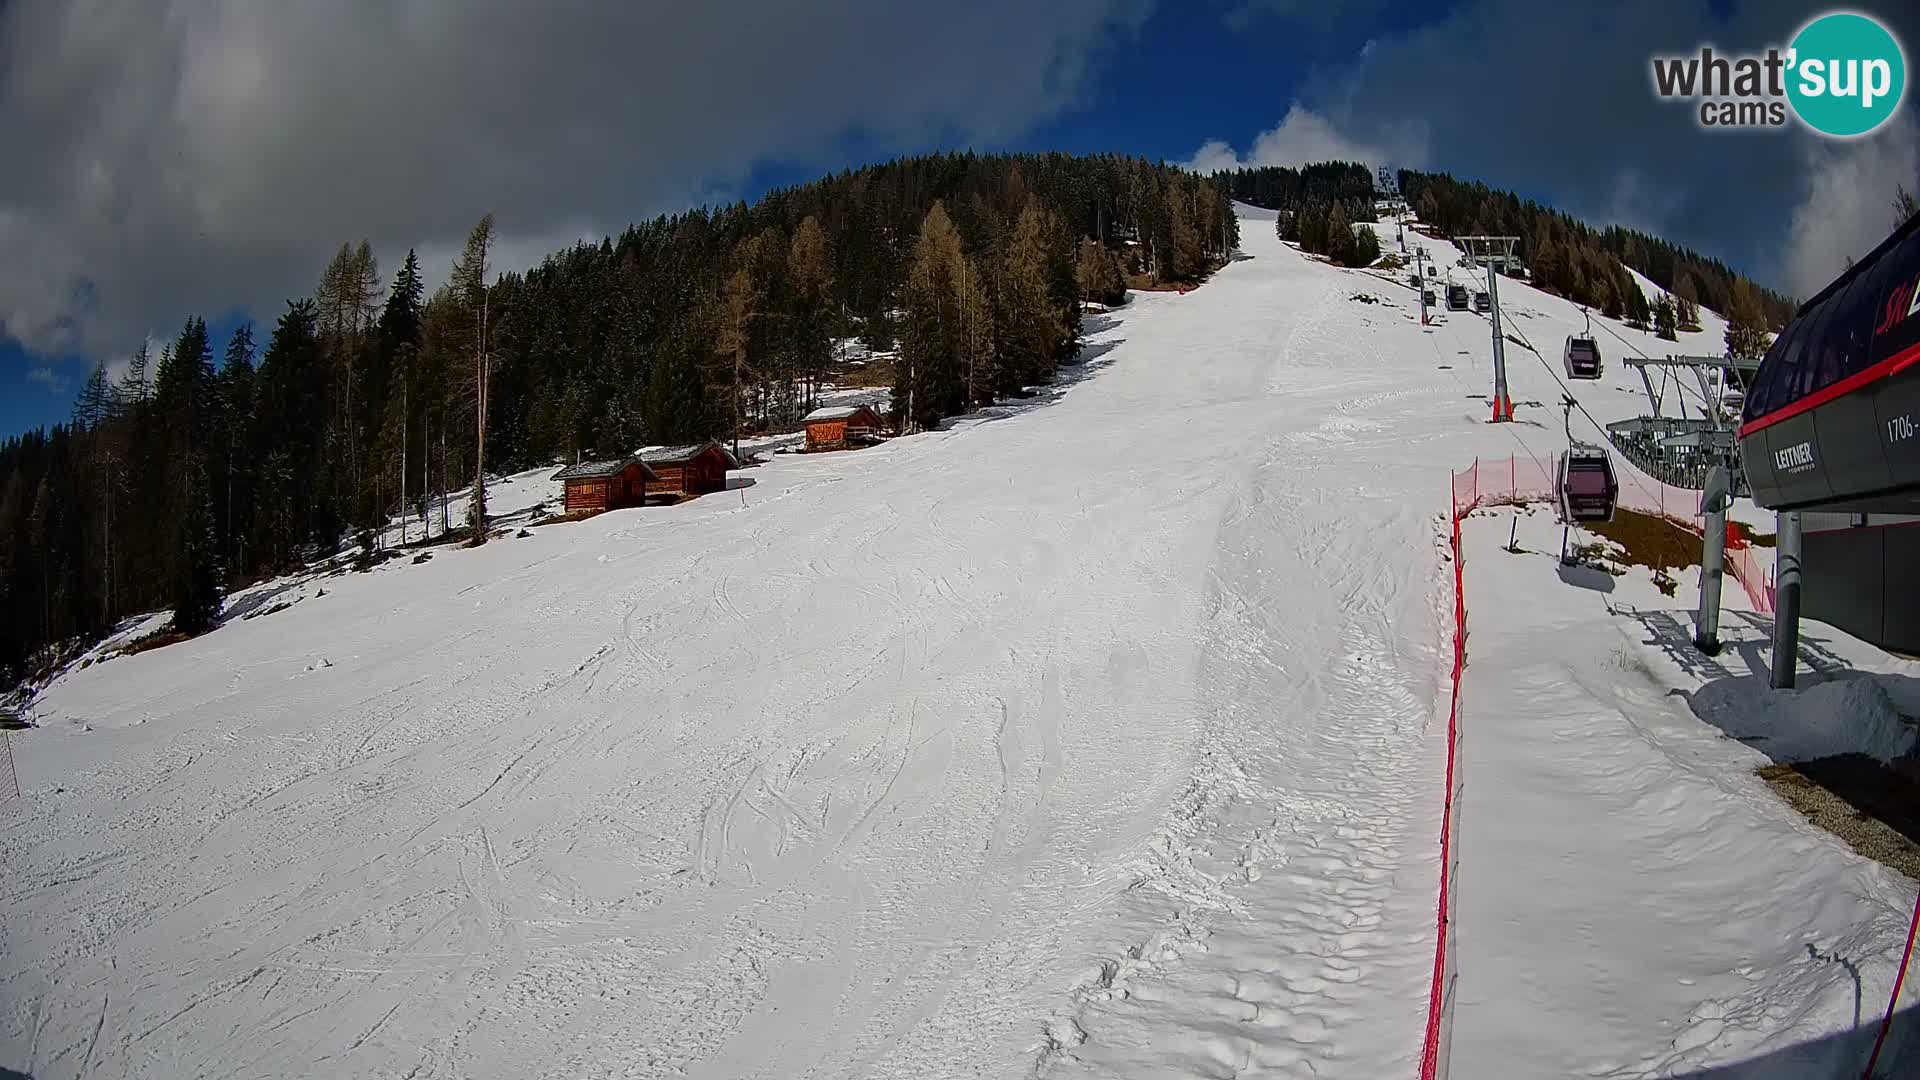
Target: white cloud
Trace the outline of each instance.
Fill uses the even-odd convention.
[[[206,0],[116,4],[0,0],[0,252],[0,331],[39,351],[77,349],[101,356],[128,348],[144,330],[241,307],[268,321],[288,296],[308,293],[339,243],[369,238],[388,272],[412,245],[435,285],[474,219],[491,210],[499,221],[502,267],[533,261],[552,240],[611,232],[716,188],[736,187],[760,164],[833,167],[848,140],[881,153],[943,145],[1004,142],[1082,99],[1096,56],[1142,24],[1152,0],[989,0],[948,8],[865,0],[798,5],[767,0],[714,0],[698,5],[560,0],[314,0],[299,4]]]
[[[1276,128],[1260,133],[1245,156],[1238,155],[1228,143],[1216,139],[1205,143],[1185,165],[1200,173],[1240,167],[1295,166],[1326,161],[1359,161],[1371,166],[1422,167],[1428,158],[1425,129],[1419,122],[1401,122],[1385,127],[1372,127],[1364,138],[1340,130],[1328,116],[1294,102]]]
[[[1806,152],[1806,188],[1803,200],[1793,209],[1781,261],[1787,287],[1800,297],[1810,296],[1844,271],[1848,258],[1858,259],[1878,245],[1897,224],[1891,201],[1898,185],[1905,185],[1911,192],[1920,180],[1920,133],[1911,122],[1900,122],[1869,138],[1843,142],[1809,143]]]
[[[1542,4],[1534,0],[1463,0],[1409,29],[1370,31],[1374,45],[1329,68],[1314,68],[1297,92],[1300,110],[1328,121],[1339,139],[1332,147],[1311,147],[1317,125],[1301,124],[1294,140],[1320,153],[1340,152],[1342,141],[1401,160],[1403,142],[1426,151],[1429,167],[1527,194],[1591,221],[1628,224],[1727,261],[1769,286],[1795,288],[1816,273],[1790,272],[1780,255],[1793,215],[1808,202],[1812,173],[1869,150],[1809,151],[1817,138],[1791,123],[1785,131],[1704,132],[1688,104],[1658,100],[1650,88],[1650,56],[1695,51],[1705,42],[1727,51],[1781,44],[1805,21],[1805,4],[1782,0],[1749,0],[1728,10],[1701,0],[1624,0],[1608,5]],[[1904,40],[1920,40],[1920,5],[1868,2]],[[1892,183],[1855,191],[1861,214],[1880,215],[1891,198]],[[1313,13],[1299,0],[1256,0],[1245,6],[1303,21]],[[1272,29],[1275,49],[1298,48],[1287,27]],[[1823,202],[1843,213],[1844,191],[1829,183]],[[1885,168],[1857,169],[1862,183],[1877,184]],[[1802,245],[1801,260],[1833,262]],[[1417,133],[1418,139],[1392,139],[1381,132]]]
[[[59,394],[65,391],[66,387],[65,380],[49,366],[38,366],[29,370],[26,376],[27,381],[44,386],[50,393]]]

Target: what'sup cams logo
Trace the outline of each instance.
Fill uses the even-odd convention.
[[[1874,18],[1851,12],[1832,12],[1804,24],[1784,50],[1774,45],[1763,53],[1724,55],[1704,46],[1697,55],[1652,57],[1653,88],[1659,98],[1695,101],[1700,126],[1716,130],[1784,127],[1792,114],[1813,130],[1831,137],[1849,138],[1875,131],[1897,112],[1905,92],[1905,56],[1899,41]]]

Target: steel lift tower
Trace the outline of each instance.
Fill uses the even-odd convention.
[[[1498,269],[1508,263],[1520,238],[1512,236],[1464,236],[1455,238],[1456,242],[1466,243],[1469,258],[1486,265],[1495,380],[1491,422],[1509,422],[1514,419],[1512,402],[1507,385],[1500,303],[1497,283]]]

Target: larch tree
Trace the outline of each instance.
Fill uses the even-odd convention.
[[[832,255],[825,233],[815,215],[807,215],[795,231],[787,258],[787,268],[791,277],[795,308],[795,338],[798,355],[797,367],[806,380],[804,406],[811,409],[815,404],[832,357],[828,321],[834,280]]]
[[[942,202],[936,200],[925,216],[914,249],[905,290],[905,316],[897,363],[893,400],[900,431],[915,431],[963,408],[966,395],[962,341],[963,321],[956,281],[962,278],[963,257],[959,235]]]
[[[996,389],[1002,393],[1012,393],[1024,386],[1044,381],[1054,371],[1055,351],[1063,330],[1059,313],[1054,307],[1051,289],[1046,212],[1036,201],[1030,201],[1016,220],[1006,259],[1003,308],[1007,320],[1000,333],[1003,370]]]
[[[486,541],[486,438],[489,419],[488,394],[490,377],[489,320],[490,253],[495,239],[495,220],[489,212],[471,230],[462,253],[455,263],[451,284],[454,292],[470,311],[473,322],[472,362],[475,414],[474,478],[468,513],[472,545],[479,546]]]
[[[1758,360],[1764,356],[1770,344],[1763,309],[1751,286],[1743,279],[1736,279],[1733,287],[1727,327],[1724,337],[1727,354],[1737,359]]]

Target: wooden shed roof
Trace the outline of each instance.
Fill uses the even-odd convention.
[[[878,415],[870,404],[858,404],[856,405],[828,406],[817,408],[803,417],[803,422],[813,422],[849,419],[863,411]]]
[[[710,447],[720,453],[730,469],[739,467],[738,461],[725,447],[715,440],[709,440],[701,443],[662,447],[652,447],[641,450],[637,456],[642,462],[652,465],[673,465],[688,462]]]
[[[648,479],[657,478],[654,472],[643,459],[636,455],[623,458],[601,461],[582,462],[563,468],[554,474],[550,479],[559,480],[590,479],[610,477],[624,471],[630,464],[639,464]]]

